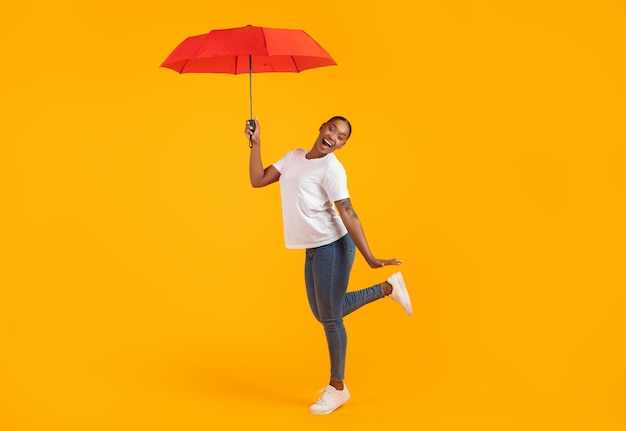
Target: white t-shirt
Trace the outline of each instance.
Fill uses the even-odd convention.
[[[347,231],[334,205],[335,201],[348,198],[347,177],[344,167],[332,153],[320,158],[310,159],[305,158],[308,151],[299,149],[288,152],[282,159],[272,165],[280,172],[280,184],[285,244],[287,248],[294,249],[314,248],[331,243],[344,236]]]

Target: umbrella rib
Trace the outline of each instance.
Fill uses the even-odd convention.
[[[181,68],[179,73],[182,74],[190,60],[188,59],[186,59],[182,67]]]
[[[300,73],[301,71],[298,67],[297,62],[296,64],[295,59],[293,55],[289,57],[291,58],[289,59],[291,59],[295,69],[297,73]]]

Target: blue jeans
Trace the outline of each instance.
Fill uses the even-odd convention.
[[[348,283],[356,248],[348,234],[331,244],[306,250],[305,271],[305,282],[309,304],[315,317],[324,327],[329,351],[331,367],[331,381],[342,381],[344,377],[347,342],[347,337],[343,317],[368,303],[384,297],[382,283],[357,291],[347,292]]]

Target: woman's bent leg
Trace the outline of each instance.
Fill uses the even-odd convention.
[[[344,298],[344,300],[342,309],[344,317],[361,307],[369,303],[385,297],[382,282],[368,288],[356,291],[347,292]]]

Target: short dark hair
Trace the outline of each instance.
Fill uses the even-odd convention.
[[[350,137],[352,132],[352,128],[351,124],[345,117],[341,116],[333,116],[327,121],[330,122],[336,120],[344,121],[347,124],[349,131],[348,137]]]

